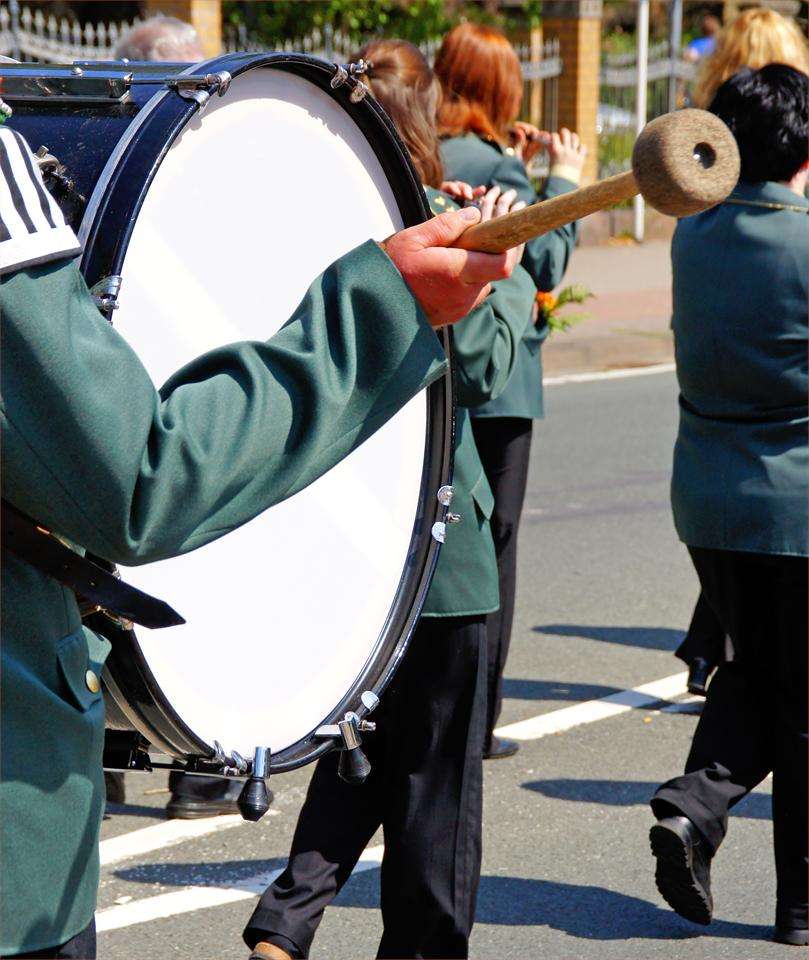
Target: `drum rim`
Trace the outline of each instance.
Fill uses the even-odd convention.
[[[375,645],[351,687],[319,725],[333,723],[351,709],[361,718],[368,712],[359,699],[366,689],[380,695],[390,681],[407,648],[425,600],[440,548],[431,532],[435,521],[443,521],[447,510],[431,493],[450,481],[452,462],[454,426],[451,373],[428,387],[422,481],[412,535],[397,589]],[[104,276],[120,273],[137,217],[156,172],[177,136],[197,112],[197,106],[166,89],[160,90],[147,102],[112,151],[89,200],[79,233],[86,241],[80,266],[90,287]],[[305,54],[275,53],[239,53],[223,55],[188,68],[184,73],[227,71],[233,76],[261,66],[293,72],[324,90],[341,104],[363,133],[390,182],[404,178],[406,191],[395,191],[399,210],[406,227],[423,222],[430,214],[421,185],[407,150],[389,118],[369,94],[356,105],[350,101],[350,86],[333,89],[329,85],[337,67],[334,63]],[[114,644],[104,672],[107,692],[138,732],[158,750],[179,759],[212,756],[211,746],[200,739],[175,711],[151,671],[134,631],[126,633],[125,641]],[[129,190],[130,215],[115,221],[125,225],[106,237],[101,227],[118,189],[126,164],[140,148],[149,168],[136,191]],[[334,747],[331,740],[316,741],[315,729],[271,758],[271,773],[291,770],[313,761]],[[165,142],[156,152],[147,142],[150,128],[157,120]],[[439,335],[447,356],[451,357],[451,333],[445,328]],[[160,107],[169,108],[163,117]]]

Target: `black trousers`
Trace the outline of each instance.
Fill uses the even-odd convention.
[[[697,658],[702,658],[714,668],[726,658],[726,634],[717,616],[705,597],[704,593],[700,592],[686,636],[674,654],[689,665]]]
[[[651,805],[658,817],[674,809],[692,820],[715,853],[725,835],[729,810],[772,771],[774,844],[777,880],[777,922],[788,926],[807,927],[807,822],[809,811],[807,757],[809,746],[807,685],[809,631],[807,620],[809,567],[805,558],[789,557],[689,548],[705,595],[733,644],[734,660],[720,665],[710,687],[683,775],[658,788]]]
[[[283,874],[265,891],[243,934],[251,949],[259,941],[272,942],[298,957],[307,957],[322,914],[349,877],[362,852],[381,824],[384,830],[385,850],[381,870],[381,906],[384,930],[377,956],[387,958],[466,958],[473,920],[481,864],[482,752],[485,715],[485,632],[483,618],[422,618],[398,672],[375,715],[377,732],[364,735],[363,747],[373,768],[364,785],[349,785],[337,778],[337,752],[318,761],[294,834],[289,862]]]
[[[533,423],[531,419],[514,417],[472,418],[473,435],[495,500],[491,524],[497,559],[500,595],[500,609],[488,615],[486,624],[488,655],[486,750],[489,746],[502,706],[503,673],[509,650],[516,597],[517,547],[518,531],[526,490]]]
[[[21,960],[95,960],[97,947],[96,940],[96,931],[95,918],[87,927],[74,937],[60,946],[47,948],[39,951],[12,955]]]

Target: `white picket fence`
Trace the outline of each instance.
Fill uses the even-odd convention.
[[[40,7],[35,12],[27,7],[14,9],[14,5],[3,3],[0,7],[0,54],[29,61],[68,62],[75,60],[101,60],[110,59],[120,36],[138,21],[106,23],[102,22],[81,24],[77,21],[45,14]]]
[[[97,60],[110,59],[121,34],[140,21],[84,23],[46,13],[40,8],[34,10],[12,3],[0,3],[0,54],[33,61],[70,62],[76,59]],[[336,61],[347,61],[359,44],[346,34],[327,25],[323,30],[316,29],[304,36],[293,38],[280,38],[274,42],[260,42],[248,32],[244,26],[226,25],[223,34],[223,51],[258,51],[268,49],[304,52]],[[541,60],[532,62],[529,44],[519,44],[516,48],[521,61],[525,82],[554,79],[562,73],[558,40],[547,40],[544,45]],[[435,38],[422,43],[420,48],[432,63],[442,38]]]
[[[69,63],[75,60],[104,60],[113,58],[116,44],[123,33],[140,21],[84,23],[46,13],[39,7],[34,11],[12,0],[0,4],[0,54],[27,61]],[[361,44],[346,34],[327,25],[323,30],[316,29],[301,37],[280,38],[276,41],[260,41],[249,33],[244,26],[226,25],[223,34],[223,51],[261,51],[269,48],[289,52],[303,52],[337,62],[346,62]],[[516,45],[526,87],[526,104],[532,86],[541,85],[541,118],[536,118],[546,127],[556,127],[558,110],[558,81],[563,69],[558,39],[549,39],[544,42],[538,59],[532,57],[531,46],[527,43]],[[441,41],[440,37],[423,42],[420,47],[429,62],[433,62]]]

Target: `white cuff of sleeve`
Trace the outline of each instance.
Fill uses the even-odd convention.
[[[571,165],[559,164],[555,164],[550,167],[549,176],[555,176],[563,178],[577,185],[581,182],[581,170]]]

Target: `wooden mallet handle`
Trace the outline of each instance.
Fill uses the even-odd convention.
[[[461,235],[455,245],[464,249],[492,253],[500,253],[573,221],[631,198],[640,191],[632,170],[582,188],[566,193],[471,227]]]
[[[726,199],[738,181],[740,164],[737,145],[730,130],[718,117],[703,110],[685,109],[661,116],[647,124],[636,141],[632,156],[632,170],[474,226],[465,231],[455,245],[465,249],[493,253],[500,253],[559,227],[642,193],[649,204],[664,214],[679,217],[691,215],[716,205]]]

